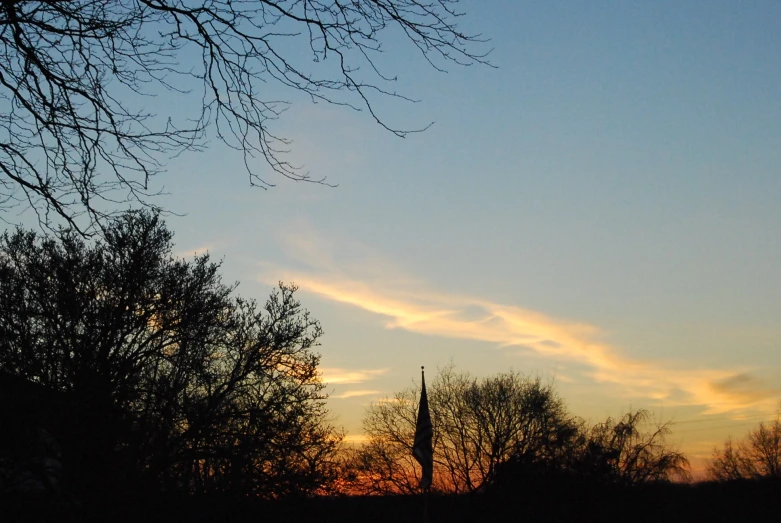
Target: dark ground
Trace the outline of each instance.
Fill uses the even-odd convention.
[[[537,483],[532,485],[468,496],[430,496],[427,509],[429,523],[450,522],[620,522],[781,522],[781,481],[747,481],[727,484],[705,483],[691,485],[667,484],[625,488]],[[405,496],[316,498],[270,502],[211,498],[124,498],[120,501],[105,499],[88,507],[77,507],[41,498],[16,498],[0,500],[0,521],[95,521],[116,523],[149,521],[190,522],[234,521],[239,522],[320,522],[348,523],[424,522],[424,498]]]

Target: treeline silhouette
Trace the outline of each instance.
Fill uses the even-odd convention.
[[[631,411],[619,418],[592,425],[569,413],[551,383],[546,384],[539,378],[510,372],[480,379],[458,372],[451,366],[441,371],[429,388],[429,403],[434,424],[435,490],[450,493],[479,492],[492,485],[520,481],[523,477],[572,476],[603,484],[633,485],[647,482],[689,478],[687,458],[666,443],[665,438],[670,432],[669,424],[653,422],[645,410]],[[419,391],[410,387],[389,400],[374,404],[368,409],[363,426],[368,442],[347,454],[344,477],[354,480],[353,491],[364,493],[413,493],[417,491],[417,475],[411,453]]]
[[[295,298],[296,286],[280,284],[264,304],[236,296],[236,284],[223,284],[217,264],[206,253],[187,260],[173,256],[173,236],[157,213],[129,212],[110,221],[102,237],[91,242],[72,232],[44,235],[31,231],[5,232],[0,243],[0,507],[9,520],[82,521],[196,520],[343,521],[422,521],[424,500],[418,495],[419,470],[411,455],[419,391],[412,387],[369,407],[364,422],[366,444],[350,448],[329,421],[315,350],[323,330]],[[551,382],[513,372],[478,379],[451,366],[441,370],[428,388],[434,431],[434,484],[427,511],[429,521],[485,521],[521,519],[536,521],[702,521],[749,515],[760,521],[779,508],[779,457],[781,453],[781,423],[762,424],[742,443],[715,450],[710,472],[719,482],[688,484],[688,460],[667,443],[671,425],[655,422],[641,409],[591,425],[570,413]]]
[[[713,479],[723,481],[746,479],[777,478],[781,480],[781,407],[774,420],[767,422],[762,421],[755,429],[750,430],[742,441],[734,442],[730,436],[721,448],[714,449],[713,456],[708,468],[709,474]]]
[[[263,305],[234,295],[235,285],[223,284],[218,267],[205,253],[188,261],[172,257],[172,234],[156,214],[135,211],[110,222],[102,239],[89,243],[71,231],[54,238],[20,230],[3,236],[0,251],[0,361],[3,427],[2,460],[4,489],[11,490],[34,484],[37,470],[38,488],[84,503],[123,496],[132,491],[160,492],[272,497],[314,492],[330,479],[330,463],[341,437],[327,422],[323,390],[317,371],[319,355],[313,351],[323,330],[294,297],[295,287],[281,284]]]

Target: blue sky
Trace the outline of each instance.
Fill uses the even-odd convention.
[[[377,100],[374,107],[393,125],[412,129],[436,122],[428,131],[400,140],[377,126],[366,114],[298,99],[274,129],[293,140],[290,158],[317,177],[326,176],[337,188],[289,182],[269,173],[275,189],[249,189],[240,155],[215,143],[206,153],[178,157],[157,180],[171,193],[155,202],[186,216],[169,218],[181,254],[205,250],[224,260],[225,280],[242,282],[238,292],[262,300],[278,279],[299,283],[301,300],[323,324],[326,333],[321,350],[334,413],[351,435],[359,435],[364,406],[411,384],[421,364],[432,370],[451,362],[478,376],[511,369],[553,377],[574,413],[595,421],[636,406],[680,422],[673,440],[696,458],[704,456],[729,433],[739,436],[759,419],[774,412],[781,393],[781,74],[779,61],[781,4],[772,1],[608,2],[523,2],[518,1],[464,2],[463,29],[490,37],[492,68],[474,66],[437,73],[400,40],[390,39],[381,63],[399,77],[397,90],[422,101]]]

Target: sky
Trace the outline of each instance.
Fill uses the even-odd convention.
[[[395,88],[420,102],[377,99],[373,107],[392,125],[409,129],[435,125],[401,140],[375,124],[368,114],[298,99],[275,125],[275,131],[293,140],[289,159],[337,187],[291,182],[268,172],[273,189],[250,188],[240,155],[214,142],[206,152],[173,159],[157,181],[169,194],[154,201],[180,215],[168,217],[180,255],[206,251],[223,262],[224,280],[241,282],[237,293],[263,301],[276,281],[296,282],[301,302],[323,324],[322,369],[336,426],[343,426],[352,440],[360,440],[362,415],[369,404],[413,384],[424,364],[430,377],[449,363],[478,377],[511,370],[551,378],[573,413],[595,423],[633,408],[648,408],[659,420],[675,422],[670,440],[693,459],[695,470],[729,434],[740,437],[760,420],[772,418],[781,397],[781,67],[781,3],[773,1],[535,2],[463,1],[462,29],[488,37],[492,67],[449,67],[446,73],[435,71],[408,45],[391,37],[380,63],[399,77]]]

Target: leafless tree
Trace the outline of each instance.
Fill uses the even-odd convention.
[[[235,495],[276,496],[317,491],[330,477],[330,462],[342,437],[328,422],[322,385],[317,370],[319,355],[313,350],[323,330],[294,297],[295,286],[281,285],[263,305],[233,295],[235,286],[222,283],[218,265],[202,254],[189,261],[172,257],[172,235],[156,214],[136,211],[111,220],[101,241],[89,243],[72,231],[53,238],[22,230],[0,237],[0,370],[33,383],[61,398],[69,423],[56,432],[62,443],[64,466],[78,495],[123,491],[123,482],[179,492],[221,492]]]
[[[476,50],[482,38],[459,30],[459,0],[88,0],[55,1],[7,0],[0,5],[0,191],[1,209],[20,205],[34,208],[42,224],[49,227],[58,220],[86,234],[116,210],[118,202],[136,202],[153,207],[151,177],[163,169],[165,160],[184,151],[202,149],[210,125],[219,139],[243,154],[250,184],[268,188],[273,182],[260,172],[253,158],[259,155],[273,171],[292,180],[321,182],[284,159],[290,142],[272,129],[272,124],[288,106],[277,93],[300,93],[311,100],[367,111],[378,124],[399,137],[411,132],[392,125],[373,109],[378,96],[411,100],[393,89],[396,72],[385,71],[380,59],[385,39],[406,40],[437,70],[451,64],[486,63],[484,54]],[[157,104],[159,112],[145,108],[159,95],[175,103]],[[184,119],[176,120],[175,104],[185,113]]]
[[[611,418],[592,427],[588,432],[588,437],[577,467],[583,472],[598,479],[626,485],[658,481],[668,481],[675,478],[689,479],[689,462],[683,454],[674,449],[666,442],[666,437],[672,432],[670,423],[657,423],[652,421],[648,412],[644,410],[636,410],[625,413],[619,420]]]
[[[739,447],[733,441],[731,437],[725,441],[722,449],[714,449],[712,458],[708,465],[708,472],[711,478],[718,481],[724,481],[744,478],[753,477],[755,472],[753,464],[748,461]]]
[[[723,449],[714,449],[713,456],[708,467],[709,474],[713,479],[722,481],[746,478],[781,477],[781,409],[775,419],[769,423],[760,422],[758,427],[749,431],[745,439],[736,445],[730,437],[724,444]]]
[[[434,428],[434,488],[447,492],[474,492],[493,485],[511,488],[520,483],[534,482],[544,474],[551,478],[562,475],[576,476],[599,482],[624,485],[689,478],[689,463],[685,456],[669,445],[666,439],[671,433],[671,423],[656,423],[645,410],[630,411],[617,420],[611,418],[592,426],[571,415],[551,384],[544,383],[540,378],[511,372],[479,379],[449,367],[442,369],[427,390]],[[356,490],[373,493],[416,492],[417,480],[411,449],[415,427],[418,390],[413,387],[397,394],[392,398],[369,406],[364,421],[364,432],[369,438],[368,443],[356,451],[351,463]]]
[[[493,481],[499,467],[511,460],[528,466],[541,463],[550,465],[560,457],[577,433],[577,422],[568,413],[561,399],[550,384],[544,384],[540,377],[531,377],[509,372],[479,380],[454,372],[451,367],[442,372],[439,378],[441,385],[432,396],[440,407],[438,425],[442,431],[440,449],[451,481],[457,491],[474,491]]]
[[[419,396],[419,389],[409,388],[370,407],[363,422],[364,430],[369,436],[369,441],[349,453],[345,471],[351,481],[351,490],[364,494],[411,493],[418,492],[419,475],[416,470],[415,461],[412,454],[412,447],[415,431],[417,400]]]
[[[456,371],[451,366],[441,371],[428,389],[429,401],[434,429],[434,488],[451,492],[473,492],[493,481],[498,467],[514,457],[529,463],[554,460],[577,433],[577,424],[567,413],[561,400],[550,385],[543,384],[540,379],[509,372],[480,380]],[[416,491],[417,484],[411,452],[414,431],[417,390],[413,388],[399,393],[393,398],[373,405],[368,409],[363,425],[370,442],[361,450],[364,478],[372,478],[374,491],[397,492]]]

